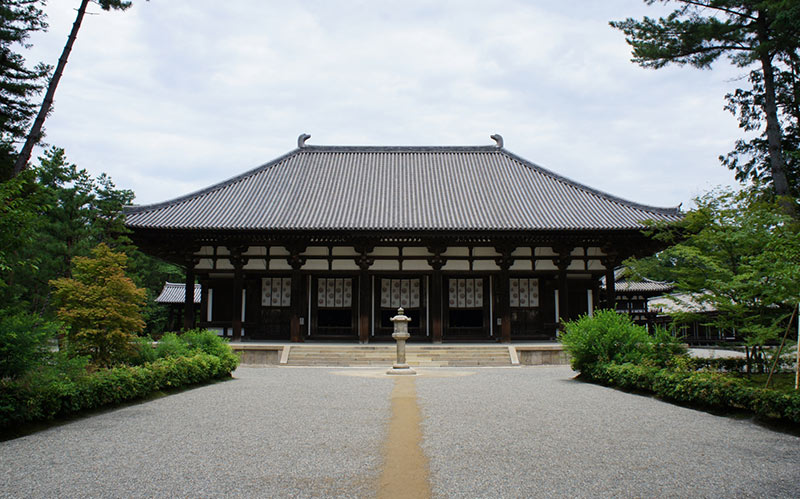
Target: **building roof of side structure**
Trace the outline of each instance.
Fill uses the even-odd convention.
[[[642,228],[644,220],[675,221],[682,217],[678,208],[660,208],[634,203],[591,188],[563,177],[522,158],[499,146],[438,147],[311,146],[302,144],[297,149],[243,174],[191,194],[158,204],[126,208],[126,224],[133,229],[252,230],[350,230],[433,231],[437,230],[490,231],[539,230],[626,230]]]
[[[168,304],[183,304],[185,299],[185,283],[177,283],[165,282],[161,292],[155,300],[157,303]],[[201,284],[195,284],[194,291],[194,303],[199,304],[201,301]]]

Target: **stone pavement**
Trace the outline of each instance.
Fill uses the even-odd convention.
[[[521,368],[427,369],[397,396],[396,381],[373,370],[317,368],[239,368],[236,379],[85,417],[30,435],[0,443],[0,497],[358,497],[389,496],[381,486],[385,481],[389,435],[405,421],[391,400],[414,392],[418,411],[406,405],[406,412],[416,416],[421,432],[408,446],[423,449],[409,456],[428,467],[429,487],[419,489],[440,497],[797,497],[800,489],[800,438],[756,425],[750,421],[717,416],[573,380],[574,373],[565,367],[525,367]]]

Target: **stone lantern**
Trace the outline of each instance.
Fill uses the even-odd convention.
[[[405,344],[410,335],[408,331],[408,323],[412,320],[405,315],[403,309],[399,308],[396,316],[389,319],[393,322],[394,330],[392,336],[396,341],[396,361],[391,369],[386,372],[390,375],[415,375],[416,373],[406,362]]]

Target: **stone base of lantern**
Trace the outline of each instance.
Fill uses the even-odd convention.
[[[417,373],[410,366],[406,365],[394,365],[391,369],[387,370],[386,375],[416,375]]]

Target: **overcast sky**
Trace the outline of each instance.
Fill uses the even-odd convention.
[[[674,67],[653,71],[633,65],[623,34],[609,27],[607,21],[665,12],[636,0],[515,1],[511,0],[366,1],[134,0],[134,6],[126,12],[104,12],[94,5],[85,19],[56,96],[54,111],[46,123],[47,143],[64,148],[70,160],[95,175],[106,171],[119,187],[134,190],[137,205],[163,201],[210,185],[253,168],[293,149],[299,133],[311,133],[310,145],[491,145],[490,134],[501,133],[508,150],[569,178],[629,200],[656,206],[688,205],[691,198],[715,186],[735,184],[732,173],[719,164],[718,156],[729,151],[740,134],[734,118],[723,109],[725,93],[736,87],[742,71],[720,62],[713,71]],[[50,32],[36,36],[25,58],[55,65],[73,21],[79,0],[51,0],[47,8]]]

